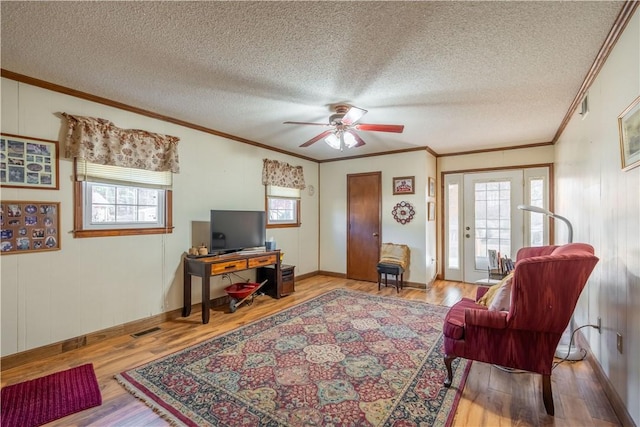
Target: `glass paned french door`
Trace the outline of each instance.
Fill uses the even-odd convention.
[[[464,199],[465,209],[463,230],[464,262],[464,281],[472,282],[489,277],[489,251],[493,250],[501,257],[515,258],[515,252],[523,246],[523,234],[522,211],[517,210],[517,205],[523,203],[523,174],[521,170],[484,173],[465,174],[464,181]]]
[[[548,244],[548,220],[541,215],[517,209],[518,204],[530,205],[548,208],[549,202],[549,167],[535,167],[521,169],[490,172],[453,173],[444,175],[444,254],[443,274],[445,279],[472,282],[488,278],[489,251],[494,251],[515,261],[517,252],[521,247]]]

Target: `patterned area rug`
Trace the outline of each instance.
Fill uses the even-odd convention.
[[[200,426],[302,426],[446,426],[451,422],[471,363],[460,358],[454,361],[454,382],[450,390],[442,387],[446,372],[442,356],[442,324],[447,308],[424,303],[345,290],[335,290],[271,316],[163,358],[117,375],[116,379],[128,390],[175,425]]]

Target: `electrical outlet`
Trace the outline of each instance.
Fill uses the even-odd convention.
[[[621,334],[619,333],[617,333],[617,349],[620,354],[624,353],[623,352],[623,338]]]
[[[597,326],[599,334],[603,333],[602,332],[602,321],[600,316],[598,316],[597,321]]]

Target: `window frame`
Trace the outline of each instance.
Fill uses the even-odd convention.
[[[165,225],[162,227],[132,227],[129,225],[125,228],[102,228],[98,229],[92,228],[85,228],[84,224],[85,202],[83,181],[74,180],[74,238],[99,237],[126,236],[137,235],[168,234],[172,234],[173,230],[173,221],[172,210],[173,202],[171,189],[162,189],[165,193],[164,212]],[[124,183],[124,186],[139,187],[134,183]],[[98,183],[100,181],[89,181]]]
[[[301,226],[301,197],[291,196],[281,194],[277,194],[277,186],[276,189],[276,194],[271,194],[271,186],[265,185],[265,210],[267,218],[266,223],[266,229],[283,228],[293,228]],[[291,222],[286,222],[270,223],[270,199],[289,200],[295,203],[295,221]],[[297,194],[300,194],[299,189]]]

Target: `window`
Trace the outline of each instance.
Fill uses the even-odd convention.
[[[164,191],[159,189],[91,182],[84,182],[84,224],[86,229],[110,228],[114,227],[127,228],[152,227],[164,227]]]
[[[81,161],[76,161],[76,192],[75,237],[92,237],[122,235],[172,233],[171,217],[172,203],[170,185],[172,176],[170,172],[155,172],[122,167],[99,165]]]
[[[267,228],[290,227],[300,227],[300,190],[297,189],[266,185],[267,224]]]
[[[544,222],[546,219],[541,213],[529,212],[529,233],[528,237],[530,246],[543,246],[545,242],[545,229]],[[529,181],[529,197],[528,204],[536,207],[545,208],[545,193],[544,180],[541,178],[531,178]]]
[[[529,168],[524,170],[525,185],[523,203],[527,205],[548,209],[552,206],[549,195],[552,193],[550,187],[552,183],[549,177],[552,172],[549,168]],[[534,212],[524,211],[524,246],[540,246],[550,244],[550,231],[548,218],[543,214]]]

